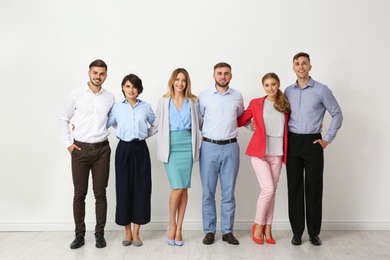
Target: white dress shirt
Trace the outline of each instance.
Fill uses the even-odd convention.
[[[61,139],[64,144],[68,147],[73,144],[72,134],[75,140],[88,143],[95,143],[105,141],[110,133],[106,126],[108,118],[108,114],[115,101],[114,95],[110,92],[102,88],[98,93],[94,94],[86,84],[85,86],[74,89],[69,92],[59,119],[60,125]],[[70,127],[71,119],[74,126],[73,133],[71,133]]]

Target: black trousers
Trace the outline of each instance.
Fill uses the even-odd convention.
[[[288,144],[287,163],[286,167],[287,171],[288,198],[289,212],[289,217],[292,230],[295,235],[302,235],[305,228],[305,211],[306,217],[307,227],[309,235],[319,235],[321,229],[322,217],[323,172],[324,166],[324,160],[323,149],[319,143],[313,144],[316,139],[322,139],[321,134],[297,134],[289,132],[288,137]]]
[[[117,147],[115,157],[116,179],[116,197],[117,201],[116,208],[116,215],[115,220],[118,225],[124,226],[133,223],[142,225],[150,222],[151,214],[151,190],[152,186],[151,177],[151,164],[149,152],[146,142],[144,140],[127,142],[120,140]]]

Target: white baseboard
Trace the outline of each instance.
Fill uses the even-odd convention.
[[[70,231],[74,230],[74,223],[0,223],[0,231]],[[356,221],[352,222],[341,222],[331,221],[327,222],[325,220],[322,224],[322,230],[363,230],[390,231],[390,222],[360,222]],[[168,223],[166,222],[151,222],[141,228],[144,230],[166,230]],[[184,230],[202,230],[202,222],[186,222],[182,225]],[[236,221],[234,227],[235,230],[250,230],[252,222],[240,221]],[[273,230],[291,230],[289,222],[273,222]],[[123,230],[123,227],[111,222],[107,222],[105,230],[109,231]],[[93,231],[95,223],[86,223],[88,231]],[[219,229],[219,222],[217,225]]]

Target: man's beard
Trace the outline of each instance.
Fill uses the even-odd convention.
[[[90,81],[93,86],[97,87],[101,87],[102,83],[102,81],[98,81],[98,84],[97,84],[92,80]]]
[[[215,84],[219,87],[224,88],[228,86],[230,82],[231,81],[228,81],[224,84],[223,85],[219,84],[216,80]]]

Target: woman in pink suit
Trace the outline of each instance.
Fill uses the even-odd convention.
[[[267,243],[274,244],[275,242],[272,236],[271,227],[273,216],[276,191],[278,182],[282,167],[282,163],[286,163],[287,139],[287,126],[290,110],[290,104],[280,89],[280,81],[278,76],[274,73],[267,73],[262,79],[262,83],[267,96],[251,100],[249,106],[245,111],[238,119],[238,126],[245,126],[253,117],[254,128],[254,132],[246,150],[246,154],[251,156],[251,161],[260,185],[261,191],[258,199],[255,219],[255,223],[252,227],[252,231],[251,236],[253,241],[260,244],[264,244],[264,236]]]

